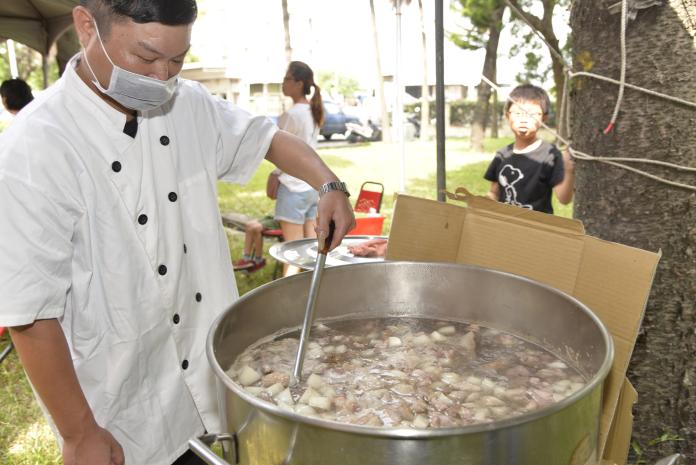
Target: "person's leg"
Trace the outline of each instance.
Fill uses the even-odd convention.
[[[316,238],[317,236],[315,229],[316,227],[316,220],[308,220],[304,223],[303,232],[303,236],[306,238]]]
[[[248,226],[247,233],[251,238],[250,250],[255,258],[261,258],[263,255],[263,240],[262,235],[263,225],[258,221]]]
[[[261,231],[263,227],[260,222],[254,220],[248,221],[245,226],[245,242],[242,259],[238,260],[233,263],[233,268],[236,270],[245,270],[249,271],[254,265],[253,259],[254,255],[255,241],[257,234],[261,239]]]
[[[289,241],[301,239],[304,237],[304,230],[305,216],[308,209],[306,192],[293,192],[289,190],[282,183],[278,191],[275,213],[275,218],[280,224],[284,240]],[[288,276],[300,272],[299,268],[285,264],[284,267],[284,276]]]
[[[317,236],[315,229],[317,224],[316,220],[317,216],[318,200],[318,196],[317,192],[312,190],[306,193],[307,209],[305,213],[304,234],[304,238],[316,238]]]
[[[284,240],[289,241],[301,239],[303,238],[303,224],[298,224],[289,222],[287,221],[281,220],[279,221],[283,234]],[[302,271],[298,267],[286,264],[284,264],[284,270],[283,277],[288,276],[296,274]]]
[[[261,224],[254,220],[248,221],[245,226],[245,243],[243,253],[244,251],[244,258],[249,259],[253,256],[253,250],[255,239],[255,235],[257,228],[260,232]]]

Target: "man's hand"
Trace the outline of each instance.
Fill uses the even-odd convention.
[[[124,456],[123,451],[120,445],[108,431],[94,424],[81,435],[77,437],[64,440],[63,451],[63,455],[64,465],[124,465]]]
[[[347,196],[342,191],[331,191],[321,196],[318,206],[318,214],[316,231],[320,242],[328,236],[330,220],[334,220],[335,229],[332,241],[328,249],[331,250],[341,244],[343,238],[349,230],[355,227],[355,219],[352,208]]]
[[[88,404],[77,379],[70,353],[62,328],[56,319],[42,319],[27,325],[10,328],[10,333],[23,366],[36,391],[48,410],[64,441],[63,456],[65,465],[124,465],[124,458],[122,448],[109,432],[99,427]]]

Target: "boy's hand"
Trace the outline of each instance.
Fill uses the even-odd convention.
[[[570,172],[574,171],[575,163],[575,162],[568,148],[565,148],[562,153],[565,169],[565,171]]]

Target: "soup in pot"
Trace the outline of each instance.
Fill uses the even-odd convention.
[[[299,329],[254,343],[240,356],[226,373],[248,393],[290,411],[329,420],[359,425],[419,428],[457,427],[505,419],[526,413],[562,400],[583,387],[586,381],[578,371],[544,348],[508,333],[474,324],[415,318],[377,318],[373,319],[342,320],[316,324],[313,329],[304,362],[302,382],[291,386],[290,382],[299,343]]]

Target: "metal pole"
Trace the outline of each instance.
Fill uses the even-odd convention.
[[[406,192],[406,165],[405,142],[403,127],[403,109],[402,96],[401,73],[401,51],[402,47],[401,40],[401,0],[395,0],[396,16],[396,53],[394,78],[395,106],[393,114],[393,126],[395,130],[396,139],[399,145],[401,165],[400,182],[400,187],[399,192]]]
[[[435,91],[436,109],[436,152],[437,160],[436,167],[437,189],[437,201],[445,201],[446,178],[445,165],[445,105],[444,82],[444,29],[443,0],[435,0],[435,30],[436,52],[436,87]]]
[[[18,77],[18,69],[15,51],[14,42],[12,39],[8,39],[6,43],[8,53],[10,68],[10,74],[13,79]]]

